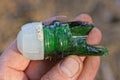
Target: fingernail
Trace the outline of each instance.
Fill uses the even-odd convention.
[[[77,60],[71,57],[68,57],[70,58],[66,58],[61,64],[60,67],[62,72],[65,74],[69,77],[71,77],[75,75],[79,69],[79,64]]]

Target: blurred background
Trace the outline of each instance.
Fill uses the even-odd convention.
[[[87,13],[92,16],[95,26],[99,28],[102,32],[103,33],[103,37],[101,45],[102,45],[108,48],[109,52],[109,55],[105,57],[101,57],[102,59],[100,68],[95,80],[120,80],[120,61],[119,63],[120,57],[120,53],[119,55],[120,49],[120,0],[0,0],[0,53],[2,53],[7,46],[15,39],[18,32],[23,24],[34,21],[40,21],[53,16],[60,15],[64,15],[68,16],[71,20],[75,17],[81,13]]]

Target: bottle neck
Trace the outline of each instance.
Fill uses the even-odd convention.
[[[75,45],[78,44],[79,40],[78,42],[77,38],[74,38],[74,36],[79,36],[77,37],[81,36],[85,37],[91,30],[93,27],[94,26],[86,25],[84,22],[84,24],[81,22],[80,21],[78,25],[78,22],[73,22],[69,23],[71,22],[62,23],[58,22],[55,22],[49,25],[45,25],[43,29],[44,33],[44,42],[45,54],[46,56],[50,56],[57,52],[57,53],[61,53],[66,52],[66,53],[72,51],[70,52],[75,52],[76,50],[76,49]],[[82,41],[81,43],[81,44],[78,45],[83,45],[82,43],[83,43]]]

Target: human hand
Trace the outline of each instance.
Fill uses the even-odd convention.
[[[60,61],[54,62],[56,61],[44,60],[39,60],[33,61],[26,58],[18,51],[17,46],[16,39],[2,54],[0,57],[0,80],[93,80],[99,67],[100,59],[99,57],[93,56],[89,56],[81,57],[73,55],[69,56],[64,59]],[[89,33],[87,40],[87,43],[93,45],[99,44],[101,40],[102,36],[100,31],[96,28],[92,28],[94,29]],[[85,14],[82,14],[80,15],[73,20],[78,21],[82,21],[90,23],[92,23],[92,21],[91,17]],[[57,17],[53,17],[42,22],[46,23],[44,24],[48,24],[50,23],[54,20],[58,20],[63,21],[67,19],[67,17],[63,16],[55,16]]]

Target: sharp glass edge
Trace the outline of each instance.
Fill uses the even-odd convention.
[[[68,24],[70,28],[71,27],[78,26],[90,27],[94,27],[94,24],[91,24],[86,22],[78,21],[66,22],[61,22],[57,20],[54,20],[53,22],[47,25],[43,24],[45,28],[46,27],[50,25],[54,25],[55,22],[58,22],[58,26],[60,24]]]

